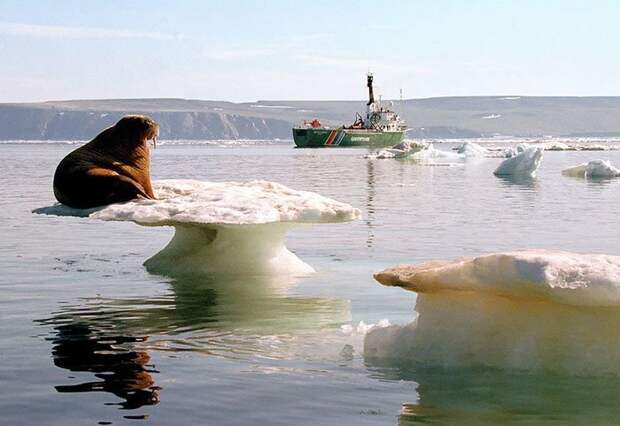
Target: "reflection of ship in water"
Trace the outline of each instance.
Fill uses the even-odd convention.
[[[56,336],[51,339],[53,344],[52,354],[55,366],[76,372],[92,372],[100,380],[75,384],[67,384],[55,386],[57,391],[63,393],[100,392],[109,392],[124,400],[119,405],[125,409],[135,409],[147,405],[157,404],[159,400],[159,392],[160,388],[155,385],[152,373],[157,373],[149,363],[150,357],[146,351],[132,349],[133,344],[143,341],[147,338],[114,334],[113,330],[99,330],[92,324],[77,321],[73,323],[62,324],[55,327]]]
[[[374,200],[376,196],[374,161],[367,161],[367,200],[366,204],[367,210],[365,217],[365,222],[368,229],[367,246],[369,249],[373,247],[374,241],[374,223],[375,215]]]
[[[304,335],[331,328],[338,329],[342,323],[350,321],[350,308],[346,300],[296,296],[287,296],[287,291],[295,282],[295,278],[270,279],[265,277],[189,276],[173,279],[169,292],[142,297],[115,299],[84,299],[74,306],[65,305],[50,318],[37,321],[42,325],[51,326],[52,355],[56,366],[70,371],[93,373],[96,379],[74,383],[63,383],[54,387],[61,393],[101,392],[112,393],[123,400],[117,405],[123,409],[134,409],[158,403],[161,388],[155,385],[155,377],[158,372],[149,362],[152,351],[181,352],[190,351],[204,355],[230,359],[246,359],[254,357],[281,359],[290,356],[288,342],[295,342],[295,336]]]

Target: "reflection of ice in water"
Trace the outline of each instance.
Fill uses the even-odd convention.
[[[615,397],[601,397],[601,395],[617,395],[620,390],[620,381],[614,376],[581,377],[546,373],[519,372],[484,368],[435,368],[391,363],[385,360],[370,359],[365,361],[377,379],[395,382],[410,382],[412,389],[408,396],[403,397],[397,425],[440,424],[460,425],[481,424],[497,425],[503,424],[611,424],[620,414],[620,408]]]
[[[538,370],[546,369],[578,374],[620,373],[620,347],[617,343],[620,337],[620,256],[587,255],[539,250],[527,250],[452,261],[433,261],[414,266],[400,266],[375,275],[382,284],[400,286],[418,293],[415,309],[419,315],[413,323],[404,327],[394,326],[373,330],[366,336],[365,353],[368,357],[403,359],[431,365],[460,366],[484,365],[493,367]]]
[[[117,404],[120,408],[131,410],[158,403],[162,386],[164,400],[166,383],[158,378],[159,370],[149,362],[153,351],[178,352],[190,351],[210,356],[232,359],[286,360],[301,355],[316,356],[325,352],[326,345],[330,345],[337,357],[344,343],[338,349],[328,336],[340,334],[340,326],[350,320],[349,302],[337,299],[287,296],[287,291],[296,284],[296,277],[260,277],[203,276],[197,275],[174,280],[168,293],[154,296],[119,299],[96,298],[83,300],[75,306],[62,305],[51,317],[37,322],[51,327],[52,355],[56,366],[67,370],[93,373],[93,377],[69,377],[55,388],[62,393],[105,392],[114,394],[123,400]]]
[[[279,184],[265,181],[213,183],[189,180],[167,180],[153,183],[158,200],[138,200],[88,211],[71,209],[60,205],[34,210],[38,213],[76,215],[111,221],[132,221],[145,226],[175,226],[175,236],[163,250],[145,263],[150,271],[167,274],[206,272],[222,272],[251,275],[270,274],[306,274],[314,270],[285,247],[285,235],[288,230],[301,224],[345,222],[360,217],[360,211],[348,205],[311,192],[296,191]]]
[[[124,336],[137,336],[141,339],[134,346],[141,350],[185,351],[189,350],[224,358],[246,358],[259,357],[279,359],[289,357],[308,341],[314,342],[314,349],[310,350],[315,355],[325,350],[326,339],[332,339],[330,344],[339,343],[338,352],[345,343],[338,340],[350,334],[342,332],[341,325],[350,323],[350,308],[348,300],[290,295],[289,291],[295,286],[299,277],[271,277],[263,276],[245,277],[226,275],[187,275],[171,280],[169,292],[156,296],[119,299],[89,299],[74,307],[66,306],[45,322],[49,324],[85,324],[95,331],[93,339],[104,339],[113,335]]]
[[[587,163],[585,163],[562,170],[563,175],[572,177],[591,178],[608,178],[620,176],[620,169],[615,167],[607,160],[598,159],[596,160],[592,160]]]

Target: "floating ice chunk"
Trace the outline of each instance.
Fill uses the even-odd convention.
[[[543,144],[543,148],[548,151],[562,151],[575,150],[575,148],[568,145],[564,143],[556,141],[554,141]]]
[[[369,159],[377,159],[400,158],[405,158],[427,147],[427,144],[412,140],[404,140],[391,148],[381,150],[377,152],[373,152],[368,154],[363,157]]]
[[[383,149],[383,150],[367,153],[363,158],[372,160],[379,159],[383,159],[396,158],[396,156],[394,153],[387,149]]]
[[[620,169],[613,166],[606,160],[598,159],[562,170],[562,174],[573,177],[592,178],[607,178],[620,176]]]
[[[365,334],[371,330],[375,328],[382,328],[387,327],[391,325],[388,319],[382,319],[376,323],[372,323],[368,324],[363,321],[360,321],[357,326],[350,324],[345,324],[341,326],[341,331],[345,334],[350,334],[354,333]]]
[[[593,144],[589,143],[591,144],[586,144],[580,145],[576,148],[579,150],[586,151],[604,151],[609,150],[612,148],[609,146],[598,144]]]
[[[456,161],[460,162],[465,161],[467,157],[462,154],[452,152],[436,149],[433,144],[429,144],[426,148],[414,153],[409,158],[422,163],[436,164],[439,160]]]
[[[519,175],[534,176],[542,160],[543,152],[543,148],[533,147],[526,147],[519,145],[517,148],[517,154],[503,161],[494,172],[495,175]]]
[[[471,142],[466,142],[459,146],[456,151],[460,154],[464,155],[466,157],[485,157],[488,153],[487,149],[478,144]]]
[[[618,147],[613,145],[606,145],[588,142],[584,143],[567,143],[556,141],[553,141],[540,144],[546,151],[605,151],[618,149]]]
[[[86,212],[57,205],[47,208],[34,210],[38,213],[78,215],[108,221],[130,221],[147,226],[175,226],[175,235],[168,245],[144,264],[150,271],[170,274],[216,272],[259,275],[284,274],[296,275],[310,273],[313,269],[288,250],[285,245],[285,236],[288,230],[301,224],[346,222],[360,217],[360,211],[347,204],[307,191],[297,191],[280,184],[264,181],[214,183],[191,180],[165,180],[152,183],[158,200],[137,200],[121,204],[115,204]]]
[[[390,358],[446,366],[485,366],[534,370],[547,369],[579,374],[620,373],[620,256],[615,256],[540,250],[525,250],[450,261],[433,261],[415,265],[403,265],[375,274],[375,278],[384,285],[399,286],[418,293],[415,309],[419,316],[408,326],[393,326],[371,330],[365,338],[365,356]]]
[[[400,143],[393,146],[392,149],[407,152],[413,151],[417,151],[426,147],[428,147],[426,143],[414,140],[403,139]]]

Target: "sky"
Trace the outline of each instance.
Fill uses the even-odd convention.
[[[274,0],[238,1],[160,0],[138,1],[103,0],[57,1],[0,0],[0,102],[23,102],[75,99],[144,98],[181,98],[246,102],[261,100],[358,100],[366,98],[365,75],[369,70],[375,74],[376,92],[387,99],[410,98],[487,95],[620,96],[620,1],[539,1],[415,0],[368,1]]]

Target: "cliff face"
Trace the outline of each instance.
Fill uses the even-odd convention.
[[[89,111],[34,108],[30,107],[0,106],[0,140],[89,140],[105,128],[114,124],[124,115],[135,113],[135,111]],[[160,139],[282,139],[291,138],[292,122],[279,119],[245,116],[220,112],[188,111],[147,111],[146,113],[155,119],[160,125]]]

